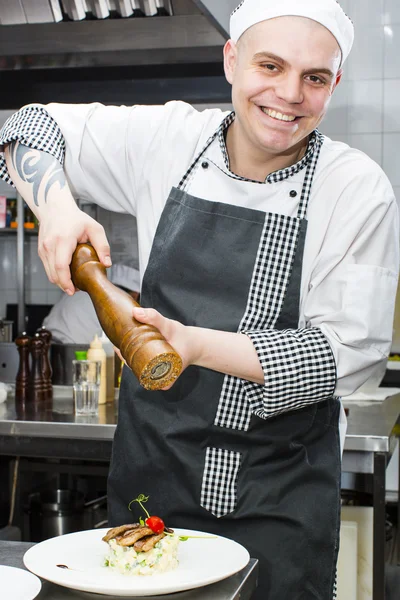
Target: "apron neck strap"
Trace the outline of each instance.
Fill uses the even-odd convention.
[[[315,142],[315,147],[310,160],[307,165],[305,172],[301,196],[298,208],[297,218],[302,219],[306,218],[311,191],[316,168],[323,142],[323,137],[318,130],[316,132],[317,138]]]

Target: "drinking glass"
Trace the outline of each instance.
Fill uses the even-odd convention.
[[[73,394],[75,410],[75,415],[98,415],[99,396],[101,369],[101,361],[91,360],[73,360]]]

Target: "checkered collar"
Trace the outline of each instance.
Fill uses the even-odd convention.
[[[269,174],[265,181],[268,183],[275,183],[285,180],[301,171],[311,160],[318,148],[322,145],[323,139],[323,135],[316,129],[311,133],[306,153],[301,160],[287,168]],[[233,111],[223,120],[218,130],[218,138],[225,165],[231,176],[239,180],[252,182],[252,180],[237,175],[230,171],[230,167],[229,158],[226,146],[225,137],[225,132],[235,119],[235,112]]]

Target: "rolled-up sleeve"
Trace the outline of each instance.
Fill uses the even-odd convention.
[[[0,135],[0,144],[4,145],[17,140],[25,145],[51,154],[62,164],[72,193],[77,198],[98,204],[103,207],[116,212],[134,213],[134,187],[135,177],[142,165],[145,148],[138,148],[146,145],[146,137],[140,135],[141,131],[139,127],[135,135],[131,136],[131,127],[136,125],[136,119],[131,118],[135,107],[115,106],[104,106],[98,103],[86,104],[53,104],[43,105],[29,105],[11,116],[5,124]],[[0,175],[7,183],[12,183],[3,156],[0,163]],[[130,150],[137,155],[132,166]],[[146,127],[144,114],[141,125]],[[151,136],[151,126],[147,131]]]
[[[243,332],[251,339],[258,355],[263,370],[265,382],[263,386],[245,380],[244,385],[248,401],[254,414],[266,418],[287,411],[301,408],[306,405],[332,397],[336,383],[336,366],[333,352],[327,339],[320,329],[310,328],[311,329],[288,330],[248,331]]]
[[[31,105],[23,108],[8,119],[0,131],[0,179],[13,186],[14,184],[9,174],[3,153],[4,146],[12,142],[18,141],[26,146],[38,150],[46,152],[52,155],[62,164],[64,163],[65,151],[65,142],[62,134],[60,128],[45,108],[39,105]]]
[[[149,204],[154,201],[162,206],[172,186],[177,184],[193,158],[209,135],[210,126],[216,128],[222,118],[220,111],[198,111],[186,103],[177,101],[158,106],[106,106],[101,103],[30,105],[15,113],[6,123],[0,135],[0,144],[4,145],[16,140],[28,146],[54,155],[63,165],[68,184],[75,198],[91,202],[111,211],[138,215],[138,196],[144,197],[146,214],[150,213]],[[0,178],[11,183],[4,158],[0,157]]]
[[[383,172],[376,164],[371,172],[355,178],[346,186],[330,217],[329,225],[321,235],[322,239],[312,265],[301,305],[299,329],[256,331],[241,331],[252,340],[264,373],[264,385],[243,381],[244,390],[254,413],[263,418],[269,417],[335,396],[345,396],[352,393],[365,383],[381,362],[386,360],[391,348],[394,311],[399,269],[399,228],[398,211],[392,188]],[[312,228],[318,225],[316,221],[309,224],[308,236],[314,236]]]

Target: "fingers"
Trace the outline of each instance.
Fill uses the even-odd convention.
[[[113,346],[114,351],[122,362],[126,365],[126,362],[123,357],[119,349],[115,346]]]
[[[39,239],[38,254],[41,259],[45,269],[47,275],[50,282],[56,284],[57,282],[57,277],[56,272],[54,266],[54,262],[51,258],[52,253],[49,242],[45,241],[42,241],[42,233],[39,228]]]
[[[93,219],[75,208],[75,209],[62,215],[63,219],[49,218],[46,223],[41,223],[38,252],[50,281],[57,285],[67,293],[72,296],[76,290],[71,278],[70,265],[73,253],[78,243],[91,242],[103,264],[107,266],[111,266],[110,249],[103,227]]]
[[[72,254],[76,247],[76,242],[71,238],[60,238],[50,241],[45,240],[39,244],[39,255],[42,261],[49,279],[53,283],[59,286],[62,290],[71,295],[75,292],[75,288],[72,282],[70,270],[69,266],[71,261]]]
[[[107,267],[110,267],[112,263],[111,258],[110,251],[110,247],[105,233],[104,228],[94,221],[87,229],[88,238],[96,251],[102,264]]]
[[[76,243],[71,239],[63,239],[56,245],[55,252],[54,267],[57,279],[58,279],[57,283],[68,295],[73,295],[75,291],[75,287],[72,281],[71,276],[70,265],[73,253],[76,247]]]
[[[169,320],[164,317],[157,311],[154,309],[149,308],[145,309],[141,307],[135,308],[133,310],[133,314],[134,318],[143,323],[148,323],[152,325],[161,331],[162,328],[164,331],[168,321]]]

